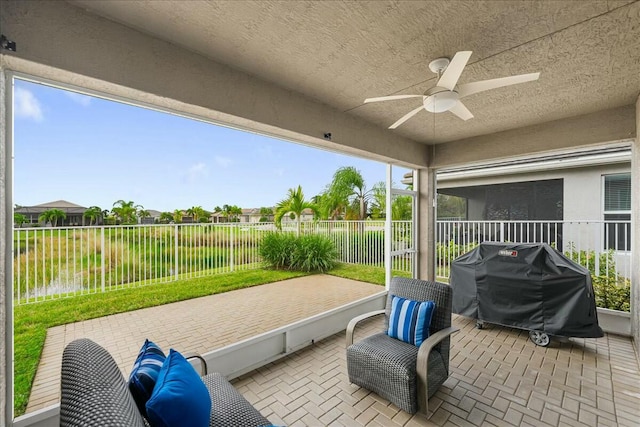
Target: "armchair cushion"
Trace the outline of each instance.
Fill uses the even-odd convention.
[[[435,307],[435,303],[431,301],[420,302],[392,295],[392,301],[391,312],[389,318],[389,325],[387,333],[389,336],[419,347],[422,343],[429,335],[429,331],[431,320]]]
[[[197,427],[208,427],[212,405],[209,392],[203,381],[188,361],[178,352],[171,349],[159,374],[153,393],[146,406],[149,421],[152,427],[180,427],[184,426]]]
[[[140,350],[129,378],[128,387],[142,415],[146,416],[146,411],[145,406],[152,394],[159,374],[166,357],[163,351],[154,343],[146,339]]]

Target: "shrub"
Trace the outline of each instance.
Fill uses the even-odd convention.
[[[296,235],[285,233],[270,232],[265,234],[261,241],[259,249],[259,253],[264,262],[274,268],[289,268],[291,264],[291,257],[295,249],[296,243]]]
[[[328,238],[318,235],[306,235],[296,236],[290,233],[273,232],[265,234],[261,242],[259,252],[264,262],[274,268],[288,269],[308,272],[313,271],[325,272],[334,267],[337,254],[334,245]]]
[[[296,239],[296,246],[291,258],[291,269],[308,272],[313,271],[325,272],[332,269],[335,265],[337,254],[334,244],[325,236],[317,235],[302,235]]]
[[[630,312],[630,279],[621,276],[617,273],[613,250],[600,253],[598,261],[599,268],[596,274],[596,256],[594,250],[583,250],[577,251],[571,242],[569,250],[565,252],[566,256],[574,261],[587,268],[591,274],[596,303],[597,307]]]

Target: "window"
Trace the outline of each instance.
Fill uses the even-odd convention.
[[[604,218],[605,222],[604,231],[604,237],[605,249],[612,249],[620,251],[630,251],[631,241],[631,176],[629,172],[625,174],[604,175]]]

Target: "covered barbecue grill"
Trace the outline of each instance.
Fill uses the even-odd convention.
[[[451,267],[450,282],[453,292],[453,312],[479,321],[479,326],[486,322],[529,330],[531,339],[538,345],[549,345],[549,335],[590,338],[603,337],[603,332],[598,323],[594,294],[589,271],[546,244],[484,242],[474,249],[454,260]]]

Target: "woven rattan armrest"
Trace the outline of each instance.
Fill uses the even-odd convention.
[[[348,347],[353,344],[353,337],[355,328],[358,323],[371,317],[385,313],[385,309],[380,309],[382,310],[378,310],[363,314],[352,319],[349,323],[346,330],[346,346]]]
[[[456,327],[448,327],[437,332],[429,336],[420,346],[418,351],[416,371],[418,380],[418,385],[417,389],[418,393],[418,405],[419,409],[424,415],[428,416],[428,405],[427,386],[428,370],[427,372],[429,355],[434,347],[443,340],[460,329]]]

